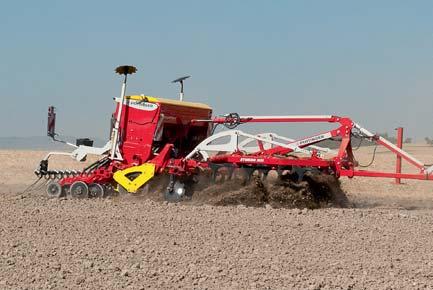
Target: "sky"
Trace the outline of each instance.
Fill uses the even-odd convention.
[[[2,1],[0,12],[0,137],[15,136],[41,136],[46,134],[46,112],[49,105],[57,106],[57,132],[70,136],[108,138],[109,119],[114,107],[112,98],[120,95],[121,78],[113,72],[117,65],[130,64],[137,67],[137,73],[129,78],[127,93],[177,98],[178,87],[169,81],[184,75],[193,76],[185,84],[185,100],[207,103],[213,107],[215,114],[234,112],[246,115],[330,114],[350,117],[373,132],[387,132],[393,135],[397,126],[404,126],[406,136],[422,139],[433,134],[433,1],[257,1],[253,0],[183,1],[23,1]],[[278,126],[250,127],[250,129],[268,131],[277,130],[295,137],[315,132],[323,127],[313,124],[296,126],[279,124]]]

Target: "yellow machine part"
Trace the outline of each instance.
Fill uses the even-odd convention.
[[[126,99],[129,99],[138,101],[145,100],[148,102],[153,103],[157,103],[171,105],[194,108],[211,110],[213,109],[209,106],[205,104],[193,102],[174,100],[176,99],[166,99],[158,97],[148,96],[132,95],[130,96],[125,96]]]
[[[151,179],[155,173],[155,165],[151,163],[145,163],[138,166],[133,166],[123,170],[116,171],[113,176],[114,180],[120,185],[125,188],[128,192],[132,193],[136,193],[138,189]],[[128,175],[133,175],[139,174],[136,178],[132,180],[128,178]]]

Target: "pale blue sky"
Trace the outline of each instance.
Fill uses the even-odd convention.
[[[210,104],[216,113],[237,112],[244,114],[325,114],[348,115],[372,131],[391,132],[397,126],[404,126],[410,136],[424,137],[433,133],[433,1],[157,1],[42,1],[1,1],[0,18],[0,95],[2,103],[0,109],[0,136],[33,136],[45,134],[46,108],[50,103],[58,107],[58,131],[68,135],[107,137],[110,113],[113,109],[112,97],[120,93],[120,78],[112,71],[119,64],[135,64],[139,72],[130,78],[128,92],[176,98],[178,88],[169,81],[186,73],[193,76],[186,84],[186,99]],[[290,134],[303,134],[303,129],[290,130],[283,126]]]

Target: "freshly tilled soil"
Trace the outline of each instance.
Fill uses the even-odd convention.
[[[33,195],[2,196],[0,200],[0,218],[2,226],[0,232],[0,289],[118,289],[169,288],[180,287],[202,289],[208,288],[253,289],[307,288],[316,289],[376,289],[433,287],[433,254],[431,250],[433,216],[431,212],[413,212],[395,209],[334,209],[310,210],[204,206],[190,206],[128,198],[82,200],[64,199],[49,199],[33,193]]]
[[[256,178],[250,185],[235,192],[228,192],[226,196],[214,204],[221,205],[244,204],[248,206],[254,206],[259,207],[268,205],[273,208],[285,208],[314,209],[332,207],[349,207],[351,206],[343,190],[341,189],[340,182],[332,176],[320,174],[313,174],[305,177],[304,181],[294,181],[290,179],[282,180],[273,180],[263,181]]]
[[[250,207],[264,207],[269,206],[273,208],[304,208],[313,209],[333,207],[350,207],[352,206],[343,190],[339,181],[334,177],[330,175],[309,173],[305,175],[303,180],[294,179],[288,175],[278,178],[278,176],[272,176],[265,179],[259,176],[252,176],[249,181],[233,179],[218,183],[207,181],[205,182],[199,181],[195,188],[193,195],[185,200],[185,204],[203,205],[204,204],[223,206],[244,205]],[[158,201],[163,193],[155,191],[151,199]]]
[[[0,289],[170,289],[175,288],[202,289],[433,289],[433,255],[431,248],[433,237],[433,213],[428,200],[432,199],[430,183],[410,183],[397,187],[389,181],[371,180],[364,182],[343,180],[343,188],[347,190],[349,202],[365,208],[325,208],[312,210],[279,208],[268,201],[264,207],[248,207],[244,205],[218,206],[195,203],[177,204],[151,200],[141,196],[121,196],[105,199],[48,199],[42,191],[18,194],[31,180],[30,168],[35,163],[28,153],[19,153],[23,158],[12,163],[5,152],[2,159],[12,165],[4,168],[7,175],[1,178],[3,192],[0,196]],[[360,194],[375,199],[375,206],[365,203]],[[393,190],[398,194],[400,204],[391,201]],[[369,185],[380,192],[366,191]],[[410,211],[403,206],[410,200]],[[23,176],[27,178],[26,183],[19,183]],[[267,188],[268,195],[276,194]],[[11,171],[17,166],[16,175]]]

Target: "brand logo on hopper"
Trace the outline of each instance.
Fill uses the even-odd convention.
[[[142,100],[128,100],[126,104],[130,107],[141,110],[148,111],[152,111],[157,109],[158,107],[158,105],[153,103],[146,102]]]

